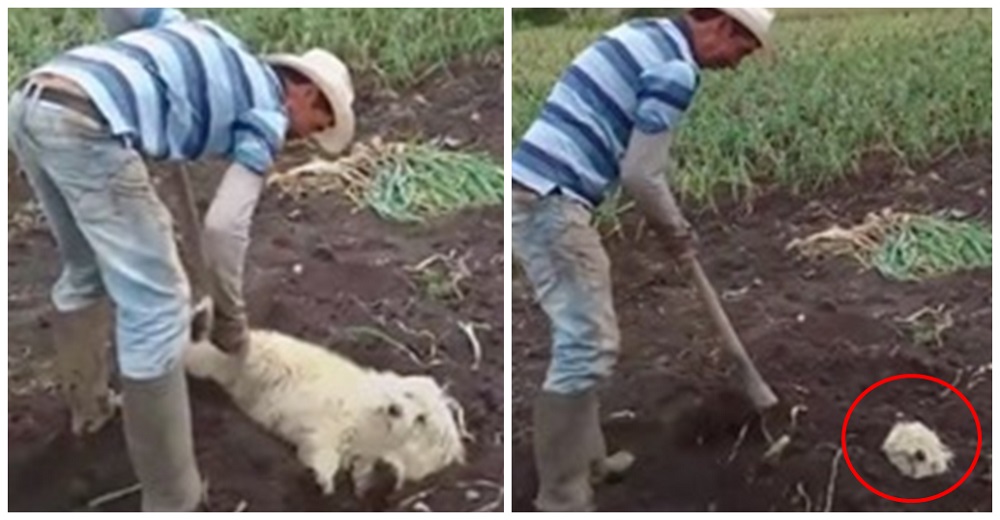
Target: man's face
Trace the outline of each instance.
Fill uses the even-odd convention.
[[[335,124],[335,116],[332,109],[321,91],[314,85],[310,83],[304,84],[291,84],[286,87],[286,105],[288,109],[290,124],[289,133],[291,138],[304,138],[331,127]]]
[[[752,33],[733,19],[727,16],[720,16],[705,22],[706,26],[703,40],[696,45],[699,62],[703,67],[713,69],[736,68],[744,58],[761,47],[760,43]]]

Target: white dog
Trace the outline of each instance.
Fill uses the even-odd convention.
[[[431,377],[406,376],[363,368],[339,354],[276,332],[252,331],[249,350],[239,355],[227,355],[206,341],[195,342],[185,353],[185,367],[193,377],[210,379],[222,386],[244,412],[271,432],[296,446],[299,460],[313,471],[318,484],[327,495],[334,492],[336,475],[341,471],[350,471],[358,497],[374,486],[375,465],[381,461],[393,469],[397,491],[407,481],[418,481],[451,464],[464,462],[463,430],[460,407]]]
[[[904,475],[913,479],[921,479],[946,473],[951,464],[955,454],[945,445],[941,441],[937,434],[922,423],[917,421],[900,421],[895,424],[886,438],[882,446],[882,450],[893,465]]]

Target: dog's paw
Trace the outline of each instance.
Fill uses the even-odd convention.
[[[191,341],[195,342],[199,342],[208,340],[213,327],[214,319],[214,305],[212,299],[206,296],[197,303],[192,310],[191,325]]]

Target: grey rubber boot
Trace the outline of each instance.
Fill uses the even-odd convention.
[[[586,512],[594,510],[593,491],[590,480],[591,470],[592,436],[588,429],[592,422],[590,416],[596,412],[596,399],[593,392],[566,395],[544,392],[536,400],[534,408],[534,435],[533,442],[535,462],[539,484],[539,488],[534,504],[537,510],[545,512]]]
[[[115,398],[110,388],[109,340],[111,332],[110,311],[105,304],[95,304],[81,310],[57,314],[53,320],[53,335],[55,355],[55,366],[60,392],[70,410],[72,431],[76,436],[97,432],[115,415]]]
[[[168,373],[154,380],[140,381],[123,378],[123,402],[125,435],[130,457],[142,488],[142,511],[181,512],[195,511],[203,500],[204,492],[194,455],[190,408],[186,381],[181,364],[177,363]]]
[[[539,490],[535,500],[536,510],[548,512],[584,512],[593,511],[595,507],[593,485],[602,482],[609,477],[619,475],[628,470],[634,462],[634,455],[623,450],[607,457],[605,441],[600,425],[599,406],[596,391],[590,390],[579,394],[565,395],[543,392],[536,401],[534,411],[534,452],[539,481]]]

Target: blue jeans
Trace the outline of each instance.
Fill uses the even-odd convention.
[[[171,216],[155,192],[142,158],[102,125],[81,114],[39,99],[40,88],[30,84],[13,95],[8,106],[9,142],[31,186],[59,246],[63,270],[51,293],[56,310],[67,313],[84,309],[108,295],[115,305],[117,358],[122,375],[141,381],[161,376],[177,363],[190,335],[190,289],[174,242]],[[56,348],[74,348],[70,344]]]
[[[514,253],[534,288],[537,301],[550,319],[552,338],[552,356],[543,387],[545,391],[563,394],[570,394],[588,390],[610,375],[617,361],[619,350],[619,333],[613,304],[610,274],[610,263],[598,233],[590,224],[591,212],[579,202],[558,194],[540,196],[530,192],[514,190],[512,214],[512,232]]]

